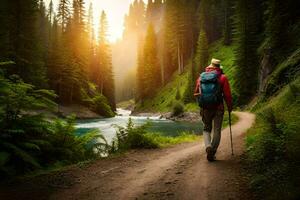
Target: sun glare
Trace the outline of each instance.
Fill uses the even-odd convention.
[[[94,22],[94,27],[96,35],[97,35],[99,27],[100,15],[103,9],[106,12],[108,20],[108,24],[109,28],[108,38],[110,42],[114,42],[122,37],[123,32],[124,28],[124,17],[127,12],[128,12],[130,3],[131,3],[135,0],[85,0],[86,11],[88,11],[89,5],[91,3],[93,4]],[[55,10],[57,8],[59,1],[60,0],[53,0]],[[51,0],[45,0],[46,5],[49,5],[50,1]]]

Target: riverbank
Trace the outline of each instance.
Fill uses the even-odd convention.
[[[161,112],[157,113],[145,112],[134,112],[130,115],[133,116],[138,116],[154,117],[163,118],[174,121],[183,122],[199,122],[201,121],[201,117],[199,113],[195,112],[185,112],[180,115],[176,116],[173,116],[171,112]]]
[[[99,119],[104,118],[104,117],[92,111],[88,108],[84,106],[76,104],[72,105],[65,106],[61,105],[58,106],[58,110],[57,115],[60,117],[64,117],[64,118],[68,116],[73,114],[77,116],[75,117],[78,119]]]
[[[44,111],[46,110],[35,111],[25,112],[28,114],[42,114],[46,116],[46,117],[50,119],[57,118],[65,118],[71,115],[75,115],[77,117],[75,118],[80,120],[89,119],[103,119],[104,117],[90,110],[88,107],[77,104],[72,104],[74,105],[58,105],[56,109],[53,111]]]
[[[74,165],[62,170],[45,175],[41,175],[32,179],[25,179],[15,182],[9,184],[1,185],[0,190],[0,199],[12,200],[17,199],[31,200],[58,199],[69,200],[80,199],[85,200],[100,199],[107,199],[111,200],[118,199],[215,199],[251,199],[251,194],[247,188],[247,178],[241,171],[241,166],[239,161],[239,157],[243,152],[244,134],[254,121],[254,116],[248,113],[237,113],[240,119],[232,128],[234,135],[234,148],[235,156],[232,158],[229,142],[229,128],[222,131],[223,138],[217,156],[218,161],[211,163],[206,161],[203,143],[199,141],[190,143],[180,144],[166,148],[141,150],[131,150],[119,156],[115,156],[89,163],[85,165],[80,164]],[[228,184],[233,184],[235,187],[228,187]],[[221,184],[213,184],[217,182]]]

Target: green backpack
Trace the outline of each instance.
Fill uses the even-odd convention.
[[[215,71],[211,71],[213,72],[204,72],[200,75],[201,85],[200,83],[201,87],[200,86],[199,90],[201,94],[198,98],[198,102],[200,107],[203,107],[213,105],[218,105],[222,103],[223,101],[223,94],[221,86],[218,79],[219,79],[219,74]]]

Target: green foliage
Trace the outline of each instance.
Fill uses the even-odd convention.
[[[193,102],[193,101],[195,98],[193,94],[194,92],[194,85],[196,81],[196,77],[197,78],[195,74],[198,74],[196,73],[195,72],[195,67],[193,63],[192,62],[192,66],[191,66],[189,71],[188,76],[187,84],[185,90],[183,94],[183,99],[182,99],[184,103],[188,103]]]
[[[257,111],[257,119],[255,127],[250,132],[247,137],[247,150],[248,162],[250,166],[250,171],[253,176],[251,183],[251,185],[261,197],[269,197],[266,199],[278,199],[279,196],[288,199],[295,199],[300,195],[298,190],[300,173],[299,168],[300,153],[299,142],[300,142],[299,131],[300,110],[298,105],[300,100],[299,92],[300,80],[299,78],[291,84],[293,89],[289,86],[287,86],[275,97],[271,99],[269,103]]]
[[[89,88],[90,94],[86,93],[86,90],[81,89],[81,95],[82,103],[88,107],[93,111],[105,117],[111,117],[115,116],[115,113],[113,111],[111,106],[110,106],[108,101],[106,97],[98,92],[95,85],[91,83],[89,83]]]
[[[289,0],[280,2],[275,0],[266,0],[265,25],[265,30],[264,32],[265,36],[261,46],[260,47],[260,52],[263,53],[263,51],[270,51],[270,59],[272,63],[272,70],[280,63],[284,61],[291,53],[299,48],[300,41],[298,36],[297,36],[300,30],[299,16],[296,14],[297,10],[298,0]]]
[[[228,126],[229,126],[229,116],[227,111],[225,111],[223,119],[222,127],[224,128]],[[238,116],[233,113],[231,113],[231,123],[232,125],[236,123],[238,120],[239,119]]]
[[[248,103],[255,94],[257,90],[258,76],[258,67],[259,65],[257,51],[261,39],[259,34],[261,31],[263,22],[262,21],[263,8],[261,0],[247,1],[249,0],[236,0],[235,19],[235,38],[234,38],[236,47],[235,48],[235,64],[236,68],[234,76],[235,80],[235,87],[237,91],[238,97],[238,103],[243,104]]]
[[[139,99],[138,100],[142,102],[146,99],[149,98],[153,97],[153,96],[157,90],[161,85],[161,75],[159,62],[157,54],[157,36],[156,36],[154,28],[152,24],[149,24],[145,40],[142,56],[137,70],[138,70],[137,78],[138,86],[138,93],[137,95]]]
[[[167,147],[173,145],[179,144],[182,143],[193,142],[197,140],[199,140],[199,136],[195,135],[196,134],[186,133],[184,132],[175,137],[165,136],[160,135],[162,134],[156,133],[147,133],[146,136],[150,138],[156,143],[160,146],[158,147]]]
[[[97,83],[99,88],[100,93],[104,95],[108,100],[110,106],[111,106],[112,110],[116,110],[115,99],[115,89],[114,78],[112,62],[112,54],[110,46],[108,39],[108,23],[106,13],[102,11],[100,19],[99,35],[98,38],[99,42],[97,51],[96,55],[97,65],[93,72],[95,74],[97,74],[95,81],[96,85]]]
[[[81,136],[76,136],[75,131],[76,131],[75,126],[75,116],[70,116],[64,121],[60,120],[56,120],[53,125],[53,128],[51,136],[49,139],[50,143],[55,147],[50,153],[49,158],[54,158],[60,162],[64,162],[67,164],[73,163],[99,157],[107,152],[108,146],[107,142],[103,135],[100,134],[98,130],[94,130]]]
[[[300,49],[298,49],[289,56],[285,61],[278,65],[274,71],[268,78],[268,79],[265,91],[265,97],[269,97],[271,96],[284,86],[290,82],[294,80],[299,76],[300,72],[299,61],[300,63]]]
[[[204,69],[208,66],[209,54],[209,50],[207,38],[206,34],[204,30],[201,30],[198,41],[197,46],[197,50],[195,58],[197,68],[197,72],[201,73],[202,72],[206,70]]]
[[[175,98],[176,100],[180,100],[181,98],[180,90],[178,88],[176,94]]]
[[[43,168],[58,162],[63,162],[67,164],[95,157],[107,149],[107,144],[102,135],[94,131],[83,136],[75,136],[74,118],[68,118],[66,122],[59,120],[55,120],[55,122],[50,122],[42,115],[38,113],[42,110],[48,110],[56,105],[52,100],[55,96],[52,91],[39,89],[35,89],[33,85],[27,84],[16,76],[12,76],[9,80],[0,75],[0,89],[1,93],[0,100],[0,172],[2,176],[21,174],[34,170]]]
[[[53,99],[57,96],[51,91],[42,89],[36,90],[33,85],[27,84],[22,81],[17,75],[14,75],[7,79],[0,75],[0,90],[2,95],[0,97],[0,107],[3,115],[2,115],[1,119],[3,123],[9,126],[13,126],[16,121],[21,120],[24,112],[34,111],[32,110],[55,108],[56,104],[50,99]]]
[[[193,53],[196,42],[198,31],[196,26],[197,22],[197,9],[199,5],[199,1],[192,0],[188,1],[182,0],[175,1],[165,1],[165,10],[163,20],[163,37],[164,47],[163,51],[165,70],[166,76],[168,80],[177,69],[179,74],[184,73],[184,68],[187,64],[190,58]]]
[[[121,152],[131,149],[148,149],[164,147],[181,143],[192,142],[199,139],[199,137],[193,134],[187,133],[182,133],[176,137],[164,136],[158,133],[153,133],[147,132],[147,130],[151,124],[147,123],[139,127],[135,126],[130,118],[126,126],[127,127],[117,126],[116,124],[117,131],[117,135],[114,140],[110,149],[110,153]]]
[[[103,116],[107,117],[111,117],[115,116],[115,114],[112,110],[111,106],[109,106],[109,104],[105,96],[98,94],[100,95],[96,95],[92,100],[93,102],[92,106],[92,110],[93,110],[98,113],[102,115]]]
[[[156,95],[151,99],[148,99],[143,102],[143,104],[139,103],[138,102],[135,108],[136,111],[144,111],[157,112],[155,111],[162,112],[167,112],[171,110],[172,110],[173,101],[177,98],[176,97],[177,92],[180,92],[180,94],[184,94],[188,84],[188,79],[189,77],[188,72],[184,72],[183,74],[179,75],[175,73],[169,83],[158,91]]]
[[[181,115],[184,111],[184,106],[181,102],[177,101],[176,100],[173,104],[172,109],[172,114],[173,116],[177,116]]]
[[[116,135],[116,137],[113,142],[111,148],[111,153],[119,151],[121,152],[124,151],[131,149],[139,149],[144,148],[149,149],[154,148],[158,148],[158,144],[151,138],[146,136],[146,130],[150,125],[151,124],[147,123],[141,126],[136,127],[133,122],[131,118],[130,118],[128,122],[126,127],[124,127],[116,125],[115,126],[117,130]]]

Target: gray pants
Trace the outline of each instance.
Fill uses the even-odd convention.
[[[219,145],[221,137],[222,124],[223,120],[224,112],[223,110],[218,110],[203,109],[201,112],[202,120],[204,124],[204,132],[203,132],[205,147],[213,147],[211,148],[216,152]],[[211,137],[212,127],[213,129],[214,128],[213,135],[212,139]]]

